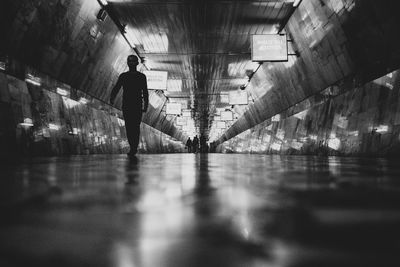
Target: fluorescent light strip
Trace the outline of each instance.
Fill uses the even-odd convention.
[[[48,125],[49,129],[54,130],[59,130],[60,128],[60,126],[55,124],[49,123]]]
[[[89,101],[89,100],[83,97],[82,96],[79,100],[79,103],[84,104],[84,105],[88,103]]]
[[[24,126],[31,127],[35,125],[32,123],[19,123],[20,126]]]
[[[99,1],[102,5],[107,6],[108,4],[107,0],[99,0]]]
[[[25,80],[25,81],[33,85],[37,86],[41,86],[41,82],[28,78],[26,79]]]
[[[64,89],[57,87],[56,92],[61,95],[64,96],[68,96],[69,94],[69,92],[65,89]]]
[[[301,0],[295,0],[293,3],[293,7],[296,7],[300,4]]]

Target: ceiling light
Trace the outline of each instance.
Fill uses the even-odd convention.
[[[82,104],[86,104],[90,101],[89,100],[83,97],[82,96],[79,100],[80,103]]]
[[[26,82],[36,86],[41,86],[41,78],[33,75],[34,74],[27,73],[25,79]]]
[[[300,4],[301,0],[295,0],[293,3],[293,7],[296,7]]]
[[[49,129],[54,130],[59,130],[60,128],[60,126],[55,124],[49,123],[48,125]]]
[[[99,3],[103,6],[107,6],[108,4],[107,0],[98,0]]]
[[[105,21],[105,20],[107,17],[107,13],[105,9],[103,8],[101,8],[98,13],[96,17],[97,17],[97,19],[101,21]]]
[[[20,127],[21,126],[31,127],[34,126],[33,121],[33,120],[29,118],[25,118],[23,123],[19,123]]]
[[[69,94],[69,92],[65,89],[59,88],[59,86],[56,90],[57,93],[63,96],[68,96]]]

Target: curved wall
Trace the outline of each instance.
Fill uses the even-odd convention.
[[[285,111],[218,146],[217,151],[227,153],[247,153],[311,155],[377,156],[400,156],[400,71],[398,70],[357,88],[352,89],[336,87],[329,88],[316,97],[303,102],[294,109]]]
[[[7,67],[6,72],[23,80],[28,69],[44,80],[52,80],[51,84],[61,83],[71,91],[81,92],[102,102],[108,103],[111,91],[120,73],[127,71],[126,60],[128,55],[134,53],[120,33],[113,21],[108,17],[103,21],[98,20],[96,16],[101,8],[97,0],[48,0],[44,1],[36,0],[2,0],[0,11],[0,30],[2,37],[0,44],[0,62],[6,63]],[[156,108],[150,106],[148,112],[143,118],[143,122],[177,139],[184,141],[186,137],[173,123],[163,110],[163,104]],[[115,102],[117,108],[121,107],[121,94],[119,94]],[[166,101],[165,96],[160,95],[161,100]],[[101,109],[108,109],[107,105]]]
[[[25,81],[0,72],[0,131],[0,158],[11,158],[17,156],[40,156],[109,153],[126,153],[129,149],[126,137],[124,123],[119,110],[99,103],[93,100],[89,103],[83,103],[45,88],[45,86],[36,84],[32,79]],[[141,136],[139,148],[139,153],[153,153],[184,152],[184,144],[142,122],[141,127]]]
[[[400,23],[400,18],[397,13],[398,7],[398,1],[350,0],[303,0],[289,21],[285,29],[291,39],[290,50],[296,52],[299,56],[289,56],[289,61],[284,63],[264,63],[254,76],[247,90],[259,98],[248,106],[246,112],[217,140],[216,144],[220,144],[229,139],[286,110],[296,104],[320,92],[333,85],[342,86],[349,83],[353,84],[349,89],[362,85],[400,67],[400,38],[395,33]]]

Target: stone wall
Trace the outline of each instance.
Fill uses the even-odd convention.
[[[362,86],[352,89],[336,87],[328,88],[317,97],[301,102],[296,109],[290,109],[271,118],[222,144],[216,148],[218,152],[281,154],[290,154],[364,156],[400,156],[400,71],[397,70]]]
[[[106,153],[126,153],[129,149],[125,132],[124,122],[120,111],[93,99],[81,97],[79,101],[60,94],[71,91],[60,89],[53,91],[46,89],[46,85],[30,79],[22,80],[10,75],[0,72],[0,157],[64,155]],[[141,129],[141,138],[139,150],[142,153],[182,152],[184,147],[182,143],[142,122]]]

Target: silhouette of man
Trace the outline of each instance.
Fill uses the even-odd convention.
[[[139,63],[138,57],[131,55],[127,57],[127,64],[130,70],[120,75],[116,84],[112,90],[110,98],[110,102],[113,106],[115,98],[122,86],[123,87],[122,108],[128,141],[130,146],[130,151],[127,155],[132,156],[136,154],[139,142],[140,130],[140,125],[143,112],[147,112],[149,100],[146,76],[136,70]]]
[[[206,139],[204,135],[201,135],[200,138],[200,152],[202,153],[206,152],[205,149],[206,143]]]
[[[197,136],[197,134],[193,139],[192,144],[193,148],[192,151],[193,153],[197,153],[198,152],[199,140]]]
[[[186,146],[188,150],[188,153],[191,153],[192,149],[192,140],[189,138],[191,137],[189,137],[186,143]]]

